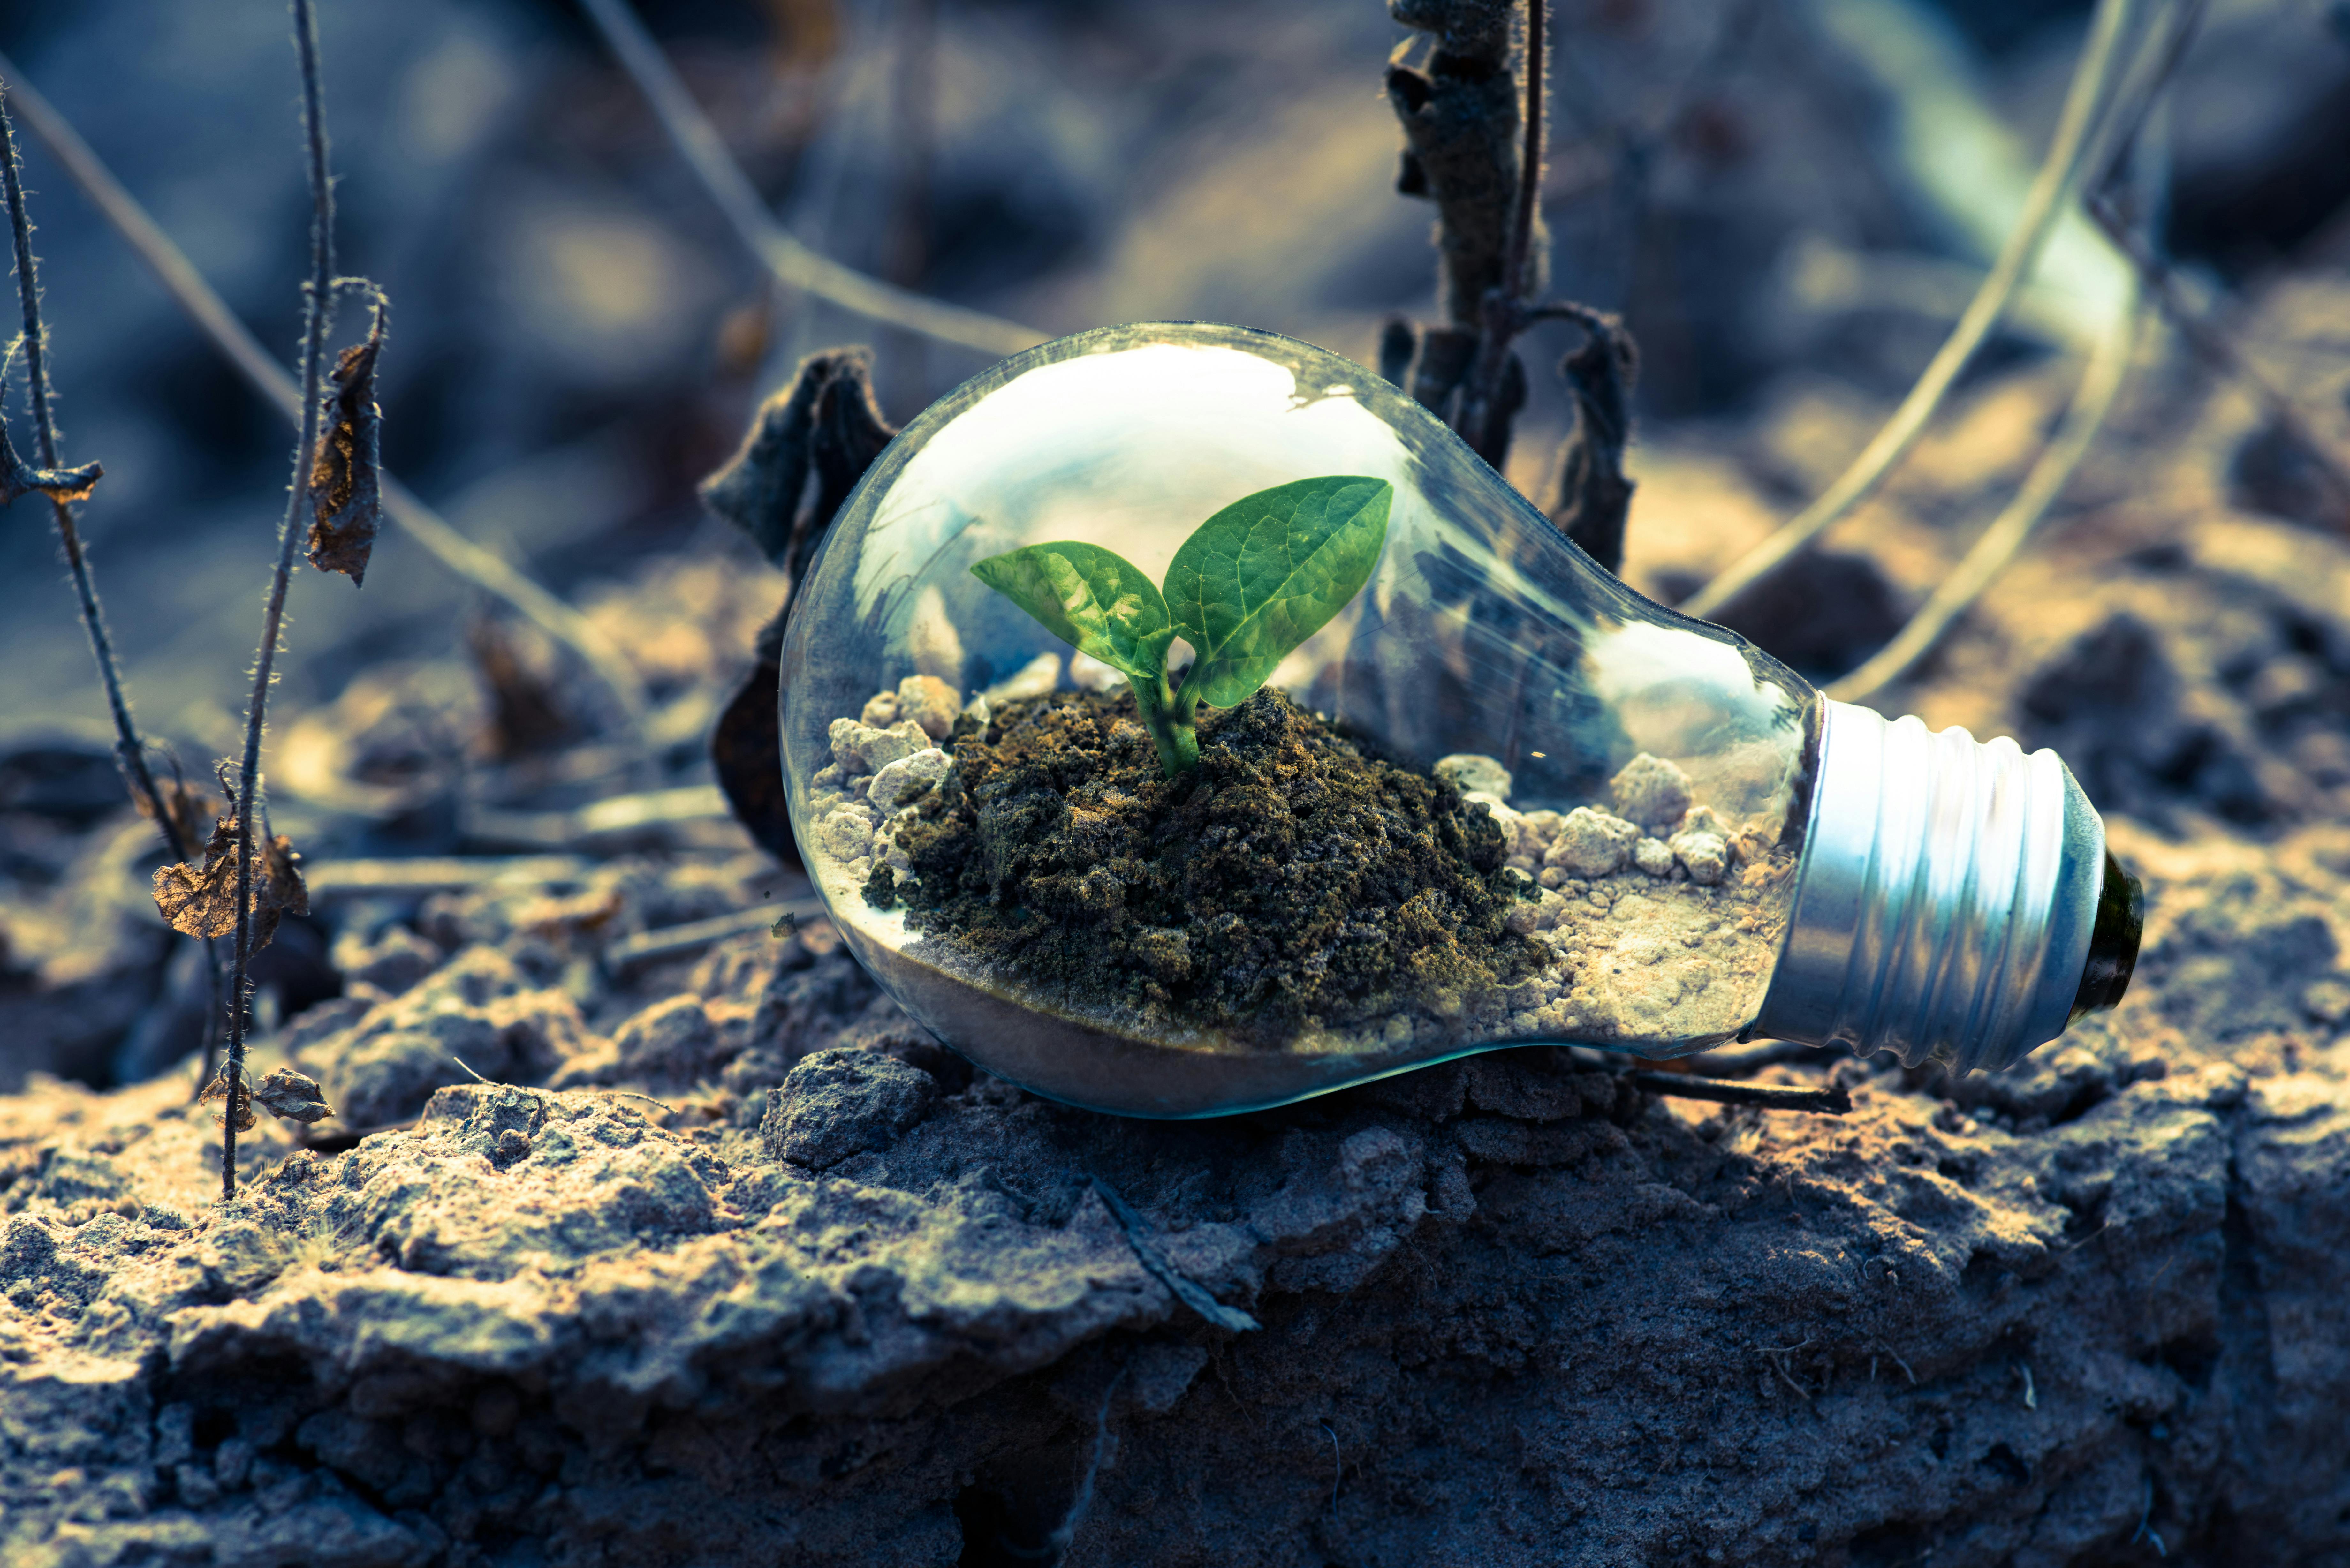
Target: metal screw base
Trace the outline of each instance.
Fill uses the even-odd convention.
[[[1930,732],[1915,716],[1890,722],[1867,708],[1827,701],[1807,835],[1787,941],[1753,1033],[1814,1044],[1843,1044],[1861,1054],[1893,1050],[1909,1066],[1938,1056],[1958,1072],[2006,1067],[2064,1031],[2081,994],[2107,866],[2103,822],[2053,750],[2027,754],[2010,738],[1977,742],[1963,728]],[[2119,997],[2118,986],[2097,986],[2104,1005]]]

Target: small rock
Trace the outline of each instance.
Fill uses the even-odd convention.
[[[778,1088],[773,1090],[761,1129],[764,1147],[771,1158],[820,1170],[866,1150],[885,1147],[927,1115],[936,1093],[936,1083],[925,1073],[877,1050],[835,1047],[815,1052],[795,1065]]]
[[[1704,832],[1712,834],[1728,841],[1731,836],[1731,830],[1718,813],[1711,806],[1698,805],[1690,808],[1679,823],[1675,833]]]
[[[1607,876],[1622,867],[1640,835],[1631,823],[1589,807],[1577,807],[1565,816],[1556,837],[1544,857],[1545,869],[1563,870],[1574,877],[1587,878]],[[1552,885],[1546,876],[1544,884]]]
[[[992,704],[1000,705],[1005,702],[1043,697],[1052,691],[1059,683],[1061,662],[1059,654],[1048,652],[1041,654],[1011,676],[985,689],[982,695]]]
[[[960,704],[956,688],[931,675],[914,675],[901,680],[896,693],[901,717],[917,724],[934,741],[945,739],[951,734]]]
[[[1667,877],[1675,863],[1675,854],[1668,843],[1659,838],[1643,836],[1633,846],[1632,859],[1640,870],[1654,877]]]
[[[1462,797],[1464,807],[1484,806],[1502,831],[1504,846],[1512,853],[1515,852],[1520,832],[1520,817],[1499,796],[1489,792],[1481,790],[1464,792]]]
[[[337,938],[329,953],[333,968],[348,981],[362,981],[393,996],[404,993],[440,967],[446,956],[438,946],[404,925],[394,924],[385,929],[370,942],[358,940],[355,932],[347,932]]]
[[[1672,763],[1645,753],[1637,755],[1611,782],[1612,799],[1620,816],[1644,827],[1667,828],[1679,822],[1690,805],[1691,795],[1688,775]]]
[[[858,721],[867,727],[885,729],[898,722],[901,716],[901,707],[898,693],[883,691],[866,701]]]
[[[893,762],[931,746],[932,738],[917,723],[905,718],[887,728],[875,728],[846,720],[836,720],[828,731],[835,759],[853,774],[873,773]]]
[[[1437,760],[1431,770],[1435,776],[1451,784],[1463,794],[1485,794],[1505,802],[1513,786],[1513,776],[1495,758],[1477,753],[1457,753]]]
[[[629,1077],[691,1082],[714,1070],[719,1046],[717,1029],[700,996],[687,994],[671,997],[644,1009],[624,1021],[615,1032],[614,1042],[619,1067]]]
[[[1108,692],[1116,690],[1125,683],[1125,677],[1116,668],[1082,652],[1071,656],[1069,674],[1073,683],[1084,690],[1096,692]]]
[[[945,751],[932,747],[889,763],[876,774],[867,794],[873,805],[884,812],[894,812],[925,795],[945,777],[954,765]]]
[[[899,830],[920,820],[919,807],[910,806],[898,812],[877,828],[874,836],[875,853],[881,863],[889,867],[897,876],[899,888],[910,885],[915,882],[910,851],[899,841]]]
[[[838,861],[846,862],[868,854],[872,836],[872,826],[869,815],[844,807],[835,811],[817,825],[815,835],[818,851]]]
[[[1669,843],[1672,852],[1688,872],[1692,882],[1711,886],[1721,882],[1728,868],[1728,845],[1721,836],[1711,832],[1692,831],[1677,834]]]

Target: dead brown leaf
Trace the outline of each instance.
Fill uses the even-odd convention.
[[[318,570],[345,573],[361,584],[380,526],[381,504],[380,466],[380,410],[375,400],[375,375],[386,324],[386,309],[379,303],[368,339],[343,351],[333,373],[335,389],[328,408],[329,424],[320,437],[307,488],[314,518],[307,543],[309,561]]]
[[[231,934],[236,927],[236,824],[233,815],[224,815],[213,828],[201,869],[183,863],[160,867],[153,877],[153,891],[160,911],[174,929],[191,937],[208,938]],[[252,903],[252,951],[258,952],[269,943],[284,913],[307,914],[307,894],[299,871],[299,858],[286,836],[270,837],[255,858],[255,875]]]
[[[316,1081],[289,1068],[281,1067],[265,1075],[254,1091],[254,1096],[264,1108],[281,1118],[306,1124],[314,1123],[333,1114]]]
[[[251,1108],[252,1096],[250,1088],[243,1083],[241,1075],[233,1075],[229,1064],[224,1062],[198,1097],[199,1105],[218,1101],[227,1102],[223,1112],[215,1112],[215,1124],[226,1128],[234,1117],[235,1132],[251,1131],[257,1120]]]

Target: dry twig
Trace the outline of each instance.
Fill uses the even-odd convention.
[[[1763,1085],[1707,1078],[1670,1072],[1636,1071],[1626,1075],[1634,1085],[1650,1094],[1734,1105],[1749,1105],[1769,1109],[1805,1111],[1839,1116],[1848,1114],[1852,1107],[1849,1093],[1839,1085],[1819,1089]]]
[[[130,786],[156,821],[176,859],[189,859],[192,849],[162,799],[146,759],[144,744],[137,730],[92,576],[78,535],[69,496],[55,488],[43,487],[50,503],[116,732],[116,758]],[[39,309],[39,286],[13,123],[0,94],[0,168],[12,229],[30,400],[41,468],[54,476],[61,467],[49,387],[46,337]]]
[[[994,357],[1012,355],[1044,342],[1048,335],[1020,324],[884,283],[824,257],[804,244],[779,223],[625,0],[582,0],[588,14],[623,67],[647,99],[666,133],[745,247],[782,284],[808,292],[872,320]]]
[[[38,94],[11,60],[0,54],[0,71],[26,123],[121,238],[133,249],[194,325],[261,397],[299,425],[303,414],[298,387],[67,120]],[[640,731],[649,707],[641,679],[627,657],[582,615],[505,559],[465,536],[387,472],[380,476],[384,511],[400,529],[454,575],[502,600],[574,652],[608,690],[629,725]]]
[[[2000,254],[1958,323],[1896,412],[1841,476],[1806,509],[1679,605],[1684,615],[1713,618],[1863,502],[1917,442],[1959,376],[1998,323],[2095,157],[2098,127],[2112,101],[2140,0],[2099,0],[2089,36],[2076,66],[2051,147]]]
[[[813,897],[784,901],[772,906],[650,930],[618,940],[604,952],[605,964],[619,973],[649,962],[681,957],[738,936],[775,929],[784,921],[791,921],[792,929],[827,915],[824,904]]]
[[[2136,300],[2109,327],[2091,358],[2054,440],[2044,449],[2022,487],[1899,633],[1862,665],[1825,689],[1831,700],[1861,702],[1908,671],[1973,603],[2022,548],[2094,443],[2127,374],[2141,319]]]
[[[115,728],[117,763],[141,809],[154,818],[174,862],[192,860],[194,848],[188,812],[184,789],[168,805],[152,774],[120,675],[119,664],[66,487],[45,487],[76,590],[78,607]],[[37,452],[44,470],[55,476],[61,468],[49,384],[47,339],[39,310],[39,282],[13,124],[6,110],[5,88],[0,88],[0,171],[11,224]],[[203,1040],[203,1078],[211,1077],[222,981],[219,955],[208,940],[203,944],[212,986]],[[0,425],[0,448],[5,448],[5,425]]]
[[[304,299],[305,327],[301,348],[300,438],[265,610],[265,622],[255,668],[235,796],[236,906],[225,1073],[233,1084],[242,1083],[244,1070],[244,1033],[249,965],[255,948],[255,836],[260,785],[260,754],[266,707],[307,487],[319,441],[326,339],[332,314],[335,282],[332,270],[333,203],[313,0],[294,0],[296,46],[300,70],[307,168],[313,207],[309,275]],[[235,1117],[224,1124],[223,1192],[225,1200],[236,1197]]]

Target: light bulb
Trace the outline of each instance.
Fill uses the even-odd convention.
[[[1155,323],[1083,333],[1006,359],[932,406],[894,439],[840,512],[797,597],[782,649],[782,753],[794,830],[812,877],[850,950],[910,1014],[984,1069],[1055,1099],[1119,1114],[1181,1118],[1263,1108],[1471,1053],[1534,1043],[1583,1044],[1661,1058],[1760,1035],[2000,1068],[2119,996],[2137,947],[2136,887],[2105,852],[2103,825],[2057,757],[1834,702],[1739,635],[1656,606],[1595,565],[1422,407],[1356,364],[1295,340],[1232,327]],[[1047,542],[1075,542],[1180,598],[1179,552],[1197,530],[1252,497],[1340,493],[1387,506],[1357,578],[1328,588],[1336,610],[1280,653],[1261,694],[1202,709],[1191,773],[1114,667],[1081,654],[983,563]],[[1204,651],[1179,639],[1166,649],[1177,675]]]

